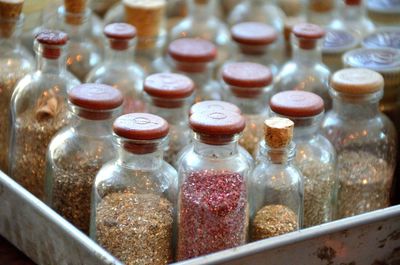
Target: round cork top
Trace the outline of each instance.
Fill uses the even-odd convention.
[[[189,115],[192,115],[193,113],[200,112],[204,112],[213,111],[217,112],[224,111],[233,112],[239,114],[241,114],[241,110],[235,105],[231,103],[223,101],[212,100],[208,100],[206,101],[202,101],[197,103],[193,105],[190,109]]]
[[[330,84],[333,89],[339,92],[350,94],[359,95],[373,93],[383,89],[384,81],[382,75],[374,71],[368,69],[360,68],[349,68],[347,69],[343,69],[335,72],[331,79],[331,83]]]
[[[145,80],[144,83],[144,91],[151,96],[156,97],[168,99],[179,99],[186,98],[192,95],[194,91],[194,85],[193,81],[189,78],[183,75],[172,73],[159,73],[148,76]]]
[[[222,73],[222,77],[225,82],[230,85],[240,87],[264,87],[270,85],[272,81],[272,74],[270,70],[265,66],[257,63],[241,62],[237,63],[230,63],[223,67]]]
[[[277,117],[273,117],[264,121],[264,133],[265,141],[267,145],[273,148],[284,148],[288,146],[291,142],[293,135],[294,122],[289,119],[285,118]]]
[[[346,5],[355,6],[360,5],[362,4],[362,0],[344,0],[344,2]]]
[[[152,114],[146,113],[131,113],[119,117],[115,121],[113,125],[113,129],[114,133],[121,137],[133,140],[155,140],[163,138],[167,136],[169,130],[169,126],[167,122],[162,118],[158,116]]]
[[[217,49],[214,44],[207,40],[195,38],[181,38],[171,42],[168,48],[168,52],[171,57],[175,60],[180,62],[197,63],[205,63],[213,61],[217,55]]]
[[[135,38],[137,32],[135,27],[129,24],[125,23],[113,23],[105,26],[104,31],[103,31],[106,37],[109,38],[117,39],[122,40],[129,40]]]
[[[390,28],[385,28],[381,30],[379,30],[365,37],[362,43],[363,47],[368,48],[392,48],[400,50],[400,28],[397,28],[394,27]]]
[[[276,41],[278,37],[276,30],[272,27],[268,25],[262,23],[256,22],[244,22],[235,25],[231,29],[231,35],[233,40],[241,44],[250,45],[267,45],[272,43]]]
[[[114,109],[122,105],[123,101],[123,96],[119,90],[110,86],[102,84],[88,83],[79,85],[71,89],[68,93],[68,98],[71,103],[75,105],[86,109],[95,110],[109,110]]]
[[[321,27],[317,25],[309,23],[301,23],[294,26],[292,31],[295,36],[299,38],[306,39],[316,40],[321,38],[324,37],[325,33],[324,29]]]
[[[355,67],[360,68],[367,68],[376,71],[380,73],[396,73],[396,74],[400,72],[400,50],[389,48],[361,48],[346,52],[343,57],[343,62],[345,66]]]
[[[314,93],[310,92],[304,91],[291,90],[278,93],[273,96],[270,101],[270,106],[271,110],[278,114],[291,117],[309,117],[317,115],[324,111],[324,103],[322,98]]]
[[[239,114],[234,112],[226,111],[219,111],[211,110],[213,111],[195,112],[190,116],[189,124],[193,131],[197,133],[211,135],[234,135],[239,133],[243,131],[245,127],[245,119]]]
[[[36,39],[39,43],[47,45],[64,45],[67,43],[68,39],[68,35],[65,33],[61,31],[55,30],[45,30],[43,31],[42,31],[36,35]]]

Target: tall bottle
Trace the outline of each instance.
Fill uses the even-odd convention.
[[[23,6],[23,1],[12,1],[14,2],[0,0],[0,70],[0,108],[1,106],[0,115],[0,170],[4,172],[8,172],[8,159],[10,122],[9,118],[10,114],[10,102],[15,86],[21,78],[34,70],[34,59],[26,49],[21,45],[19,37],[21,33],[23,25],[23,15],[20,14]]]
[[[322,63],[321,46],[322,39],[325,35],[325,31],[317,25],[305,23],[294,25],[292,36],[292,47],[293,51],[292,59],[284,65],[276,77],[274,84],[274,89],[277,91],[294,90],[302,90],[316,93],[317,95],[321,96],[325,103],[325,108],[329,110],[331,107],[331,99],[329,95],[329,84],[330,72],[327,66]]]
[[[85,233],[89,233],[91,193],[95,176],[103,164],[114,158],[116,151],[112,141],[112,122],[121,111],[121,107],[123,100],[122,94],[115,88],[100,84],[84,84],[72,88],[68,93],[69,109],[76,122],[68,126],[54,136],[48,147],[46,165],[45,200],[47,204],[79,229]]]
[[[142,87],[145,73],[143,69],[137,64],[134,61],[134,55],[136,31],[134,27],[129,24],[123,23],[114,23],[107,25],[104,29],[104,34],[108,40],[108,45],[106,51],[105,60],[89,72],[86,78],[86,82],[91,83],[98,83],[110,85],[120,90],[124,96],[123,112],[128,113],[143,110],[145,106],[141,100]]]
[[[320,126],[324,115],[324,103],[321,97],[313,93],[304,91],[286,91],[275,94],[271,99],[270,103],[271,115],[288,118],[294,122],[294,136],[293,140],[296,145],[296,153],[294,163],[301,171],[304,179],[304,227],[308,227],[328,222],[334,219],[336,211],[337,182],[336,161],[336,153],[332,144],[319,131]]]
[[[397,144],[396,132],[392,122],[379,111],[379,101],[383,95],[383,79],[380,74],[371,70],[359,68],[348,68],[336,72],[331,78],[331,94],[333,98],[333,109],[326,116],[322,124],[322,130],[325,135],[333,144],[338,154],[338,176],[339,180],[338,203],[338,218],[348,217],[389,206],[389,197],[396,161]]]
[[[118,156],[104,165],[99,172],[96,177],[92,195],[91,222],[90,230],[91,238],[95,240],[113,255],[126,264],[165,264],[173,262],[173,238],[175,206],[177,194],[177,171],[163,160],[163,151],[168,133],[168,123],[163,119],[155,115],[143,113],[130,113],[117,118],[113,125],[114,136],[118,149]]]
[[[251,174],[250,181],[250,192],[251,240],[258,240],[275,236],[298,230],[302,227],[303,213],[303,181],[301,173],[293,164],[292,160],[295,156],[295,145],[292,141],[294,124],[290,119],[275,117],[265,120],[264,125],[264,140],[260,142],[260,155],[258,163],[256,167]]]
[[[67,43],[67,34],[59,31],[43,31],[36,38],[35,45],[37,57],[37,71],[24,77],[16,87],[11,100],[11,120],[12,124],[9,157],[11,158],[10,163],[10,176],[36,196],[42,200],[44,191],[45,161],[47,149],[51,140],[56,133],[69,122],[69,117],[66,104],[66,94],[69,89],[79,84],[78,80],[66,70],[66,54],[64,48]]]
[[[194,82],[187,77],[182,75],[170,73],[160,73],[151,75],[145,79],[143,87],[148,99],[148,110],[149,112],[164,118],[170,125],[169,138],[169,142],[164,154],[164,160],[173,165],[175,165],[178,154],[183,148],[189,144],[190,140],[190,132],[188,124],[188,116],[189,104],[192,100],[191,97],[194,91]]]

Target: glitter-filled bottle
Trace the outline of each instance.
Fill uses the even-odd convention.
[[[260,151],[257,165],[253,171],[249,180],[250,186],[250,194],[251,240],[258,240],[280,235],[300,229],[302,225],[303,215],[303,180],[301,172],[293,165],[293,160],[295,156],[295,145],[292,140],[294,123],[287,118],[273,117],[264,121],[264,140],[261,141],[259,147]]]
[[[225,100],[234,104],[240,108],[243,115],[246,120],[246,127],[241,136],[239,142],[250,154],[254,154],[256,148],[263,137],[263,128],[262,124],[267,116],[267,112],[268,102],[273,93],[272,88],[272,80],[273,78],[270,70],[266,67],[262,65],[254,63],[243,62],[241,63],[229,63],[222,69],[223,91],[224,98]]]
[[[339,183],[338,200],[338,218],[343,218],[383,208],[389,206],[389,198],[396,161],[397,144],[396,133],[393,123],[379,110],[379,102],[383,95],[383,77],[378,73],[371,70],[359,68],[348,68],[336,72],[331,78],[331,94],[333,98],[333,109],[327,113],[322,125],[322,131],[335,147],[338,157],[338,179]]]
[[[121,92],[115,88],[100,84],[83,84],[72,88],[68,93],[69,109],[74,119],[74,123],[56,134],[49,145],[46,162],[45,202],[57,212],[83,232],[89,235],[91,193],[95,177],[102,165],[115,157],[116,152],[112,139],[112,122],[121,112],[121,107],[123,100]]]
[[[104,29],[104,34],[108,40],[108,45],[105,56],[105,60],[96,67],[90,71],[86,78],[86,82],[91,83],[99,83],[109,85],[119,89],[124,96],[123,113],[137,112],[143,111],[144,107],[141,97],[143,82],[145,74],[143,69],[134,61],[134,56],[136,29],[129,24],[123,23],[114,23],[107,25]]]
[[[175,165],[178,153],[190,142],[190,132],[188,124],[188,120],[189,102],[192,102],[191,97],[194,91],[194,82],[187,77],[182,75],[170,73],[160,73],[148,76],[145,80],[143,87],[147,97],[148,107],[147,105],[148,112],[159,116],[165,119],[170,124],[169,138],[169,142],[164,154],[164,160],[173,165]]]
[[[194,101],[199,102],[205,100],[221,100],[221,92],[220,85],[213,79],[214,61],[217,55],[217,47],[211,42],[206,40],[193,38],[182,38],[171,42],[168,48],[168,56],[166,60],[171,67],[172,71],[178,73],[185,75],[192,79],[195,85],[195,96]]]
[[[24,77],[16,87],[11,100],[11,117],[12,125],[9,157],[11,158],[10,163],[10,175],[18,182],[37,197],[42,199],[44,191],[45,162],[48,145],[55,134],[70,121],[67,109],[66,94],[69,89],[79,84],[78,80],[66,70],[66,53],[64,49],[68,38],[64,32],[56,31],[43,31],[36,37],[35,46],[37,57],[38,67],[37,71]]]
[[[286,91],[275,94],[270,101],[271,116],[278,116],[288,118],[294,122],[294,136],[293,140],[296,145],[296,155],[293,163],[300,169],[304,178],[304,227],[308,227],[332,221],[336,212],[337,181],[336,166],[336,153],[332,144],[319,131],[320,126],[324,115],[324,104],[322,98],[313,93],[304,91]]]
[[[10,103],[13,91],[15,86],[21,78],[34,70],[35,63],[33,58],[27,50],[21,45],[19,37],[23,26],[23,17],[20,13],[22,9],[23,1],[13,3],[9,1],[0,1],[0,70],[0,105],[1,109],[0,114],[0,169],[4,172],[8,172],[8,159],[10,122],[9,118],[10,114]]]
[[[368,34],[373,32],[375,29],[373,22],[367,17],[365,7],[364,0],[341,0],[339,2],[338,11],[335,19],[333,19],[329,25],[330,28],[350,31],[356,35],[361,38]]]
[[[321,45],[322,39],[325,35],[325,31],[317,25],[305,23],[295,25],[292,32],[292,59],[285,64],[284,65],[275,79],[274,86],[274,90],[278,91],[293,90],[302,90],[316,93],[323,98],[327,110],[331,108],[331,99],[329,95],[329,84],[330,72],[327,66],[322,63]]]
[[[250,168],[248,161],[238,150],[238,139],[245,126],[245,120],[241,115],[234,112],[213,110],[202,112],[196,112],[191,115],[189,123],[194,133],[192,149],[185,153],[178,166],[179,172],[178,221],[178,241],[176,259],[183,260],[242,245],[247,242],[248,232],[248,200],[247,179]]]
[[[132,113],[121,116],[114,121],[113,128],[115,141],[118,147],[118,156],[104,165],[96,176],[92,197],[90,232],[91,238],[93,239],[113,255],[126,264],[166,264],[173,261],[173,237],[175,206],[177,190],[177,173],[175,169],[163,160],[163,150],[166,143],[168,132],[168,123],[160,117],[152,114],[142,113]]]

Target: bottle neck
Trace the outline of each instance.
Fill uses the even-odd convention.
[[[106,50],[105,57],[105,61],[108,63],[112,63],[113,65],[118,64],[124,64],[133,63],[134,61],[134,55],[135,55],[134,51],[134,47],[130,47],[127,49],[123,50],[113,49],[110,47]]]
[[[163,118],[171,125],[181,125],[185,124],[186,126],[188,123],[188,115],[189,111],[188,110],[189,108],[187,104],[182,105],[184,106],[171,108],[157,106],[152,102],[149,106],[149,112],[159,116]]]
[[[318,133],[320,125],[324,116],[323,112],[318,115],[311,117],[300,118],[296,117],[286,117],[293,121],[295,125],[294,126],[294,139],[306,139],[304,138],[310,139],[316,136]]]
[[[352,21],[359,20],[365,17],[366,16],[366,12],[365,8],[363,4],[357,5],[347,5],[343,3],[341,6],[340,11],[339,13],[338,11],[339,16],[344,20],[348,21]]]
[[[292,50],[292,54],[293,61],[300,64],[307,65],[311,65],[322,62],[322,56],[321,47],[318,43],[314,48],[310,49],[306,49],[302,48],[298,45],[298,43],[294,42]]]
[[[37,58],[37,70],[43,72],[41,73],[46,73],[59,74],[65,71],[66,71],[66,58],[62,51],[61,50],[61,55],[57,58],[46,58],[41,52],[37,50],[36,52]],[[41,46],[43,45],[39,45],[39,47]]]
[[[268,92],[267,94],[266,91],[263,92],[258,96],[254,98],[249,98],[239,97],[236,95],[231,91],[229,91],[230,97],[230,102],[234,104],[239,107],[243,114],[253,115],[257,115],[262,114],[267,112],[267,104],[264,103],[269,101],[268,100],[266,96],[268,96]]]
[[[11,50],[15,50],[19,48],[20,46],[20,37],[23,27],[23,23],[24,19],[22,14],[18,20],[9,20],[0,18],[0,45],[2,48],[6,48]]]
[[[188,8],[188,15],[191,17],[196,18],[200,18],[202,19],[214,16],[215,15],[215,11],[217,7],[217,1],[215,0],[186,0]]]
[[[201,156],[213,159],[221,159],[229,157],[238,154],[238,143],[239,135],[231,136],[224,136],[206,135],[202,134],[194,133],[193,149],[195,153]]]
[[[273,148],[267,145],[265,141],[264,140],[260,142],[260,154],[261,154],[260,158],[266,162],[272,164],[281,164],[285,165],[290,164],[295,156],[295,143],[292,141],[288,147],[284,148]]]
[[[78,42],[83,41],[90,36],[90,23],[91,12],[88,8],[84,13],[76,14],[69,13],[65,11],[64,7],[61,6],[58,10],[59,17],[63,22],[63,29],[68,35],[70,41]]]
[[[98,120],[94,120],[86,119],[82,117],[78,116],[74,113],[75,119],[76,121],[74,125],[74,128],[78,134],[95,138],[100,137],[104,137],[111,136],[112,134],[112,124],[114,120],[115,119]]]

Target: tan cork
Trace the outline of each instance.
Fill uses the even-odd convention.
[[[335,5],[335,0],[310,0],[309,3],[309,9],[315,12],[322,13],[329,12],[333,10]]]
[[[82,24],[83,21],[85,16],[86,9],[88,4],[88,0],[64,0],[64,6],[66,14],[65,18],[65,22],[68,24],[74,25],[78,25]]]
[[[13,33],[23,8],[24,0],[0,0],[0,36],[7,38],[11,36],[12,36]]]
[[[267,145],[273,148],[284,148],[288,146],[293,138],[293,134],[294,122],[286,118],[274,117],[268,119],[264,121],[264,133],[265,141]]]

